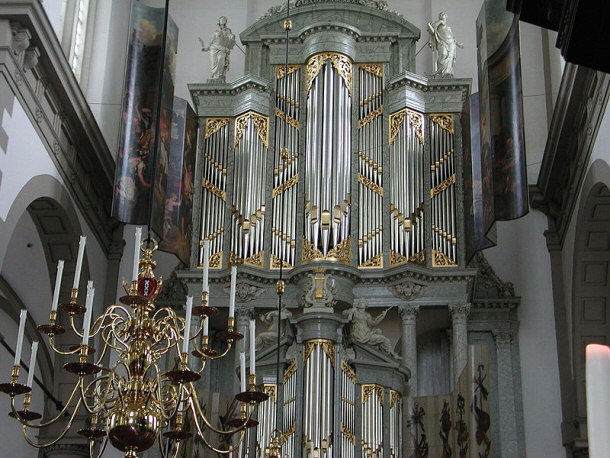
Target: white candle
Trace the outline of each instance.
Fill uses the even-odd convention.
[[[142,230],[140,227],[137,227],[135,233],[135,239],[134,256],[132,276],[132,281],[137,281],[138,279],[139,266],[140,254],[140,250]]]
[[[240,388],[241,392],[245,392],[246,390],[246,361],[245,354],[244,352],[240,352]]]
[[[38,342],[34,341],[32,344],[31,350],[31,354],[27,382],[27,386],[31,388],[32,387],[35,370],[36,358],[38,347]]]
[[[237,267],[233,266],[231,269],[231,280],[230,293],[229,314],[229,318],[233,318],[235,311],[235,303],[237,275]]]
[[[250,374],[255,374],[255,320],[249,320],[249,339],[250,359]]]
[[[93,285],[93,281],[88,281],[87,287],[87,291],[85,307],[86,309],[84,318],[83,323],[83,330],[82,345],[88,345],[88,340],[89,340],[91,320],[93,307],[94,289]]]
[[[184,333],[183,338],[183,342],[182,353],[188,353],[190,334],[191,319],[192,315],[193,297],[188,295],[186,303],[186,313]]]
[[[64,260],[58,260],[56,279],[52,302],[52,306],[51,310],[54,312],[57,310],[59,298],[61,284],[63,273],[64,264]]]
[[[587,421],[589,456],[593,458],[605,458],[610,456],[610,416],[610,346],[589,343],[586,347],[586,387],[587,409]]]
[[[73,284],[73,289],[79,289],[79,284],[82,265],[83,259],[86,240],[86,237],[81,235],[79,242],[79,247],[77,259]]]
[[[19,324],[17,342],[15,351],[14,366],[20,366],[21,355],[24,335],[25,326],[27,317],[27,311],[23,308],[20,313],[20,320]]]
[[[210,245],[210,240],[204,240],[203,263],[203,271],[202,292],[209,292],[209,267]]]
[[[204,316],[203,319],[203,336],[209,336],[209,318]]]

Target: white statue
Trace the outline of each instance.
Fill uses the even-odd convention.
[[[355,341],[373,346],[396,358],[400,358],[393,350],[388,338],[384,336],[379,328],[374,326],[379,324],[385,317],[387,313],[392,307],[390,307],[381,312],[375,319],[371,314],[366,311],[367,303],[364,298],[360,298],[354,307],[344,311],[343,314],[351,323],[351,335]]]
[[[227,26],[227,17],[221,16],[218,21],[218,29],[214,34],[211,40],[209,47],[205,47],[203,39],[199,38],[202,47],[202,51],[206,52],[210,51],[211,73],[211,78],[215,80],[224,80],[227,72],[229,69],[230,60],[229,56],[232,49],[236,45],[235,36]]]
[[[436,51],[436,67],[432,76],[439,76],[452,77],[454,72],[454,66],[456,58],[456,47],[464,48],[464,45],[455,39],[451,28],[447,23],[447,13],[441,12],[437,21],[428,23],[428,31],[430,34],[429,46]]]
[[[287,321],[292,317],[292,313],[283,306],[280,313],[275,309],[260,316],[261,321],[262,321],[268,325],[267,330],[258,334],[256,337],[255,344],[256,348],[259,349],[272,344],[276,344],[277,342],[278,328],[280,331],[280,335],[285,335],[287,330],[288,325]]]

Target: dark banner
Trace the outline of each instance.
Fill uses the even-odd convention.
[[[184,264],[189,265],[190,261],[190,247],[192,232],[192,217],[195,163],[196,159],[197,134],[198,122],[195,113],[186,100],[174,96],[171,132],[171,138],[166,179],[164,211],[163,219],[162,238],[159,248],[175,254]]]
[[[115,189],[113,205],[113,216],[123,222],[130,224],[144,224],[148,223],[149,199],[151,186],[155,186],[153,201],[154,213],[162,214],[165,200],[164,192],[166,179],[174,83],[174,74],[178,35],[178,30],[174,22],[169,19],[167,34],[164,63],[165,68],[161,69],[163,34],[164,9],[145,6],[136,1],[132,3],[130,23],[130,32],[122,110],[122,120],[115,181]],[[160,235],[162,229],[162,218],[152,221],[154,230]],[[159,94],[160,73],[163,72],[163,94]],[[158,103],[161,103],[160,118],[157,121]],[[155,146],[155,132],[158,124],[159,134]]]
[[[491,0],[486,0],[477,19],[477,42],[478,52],[481,152],[483,163],[483,180],[490,171],[493,175],[494,215],[496,220],[508,220],[524,216],[528,211],[528,206],[522,95],[519,35],[519,24],[518,17],[504,10],[504,3]],[[485,209],[485,219],[490,228],[491,224],[488,219],[490,212]],[[491,162],[491,167],[487,169],[487,161]]]
[[[469,262],[476,252],[495,245],[494,241],[490,240],[488,233],[494,221],[494,201],[490,150],[488,150],[485,156],[482,155],[479,119],[479,93],[474,93],[464,104],[461,118],[463,137],[465,206],[466,213],[465,228],[465,239],[466,261]],[[486,174],[482,175],[485,169]]]

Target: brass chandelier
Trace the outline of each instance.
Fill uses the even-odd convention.
[[[39,331],[48,336],[49,346],[59,355],[74,356],[74,360],[65,364],[64,369],[78,377],[64,408],[54,418],[38,424],[34,423],[41,415],[30,410],[32,377],[35,365],[30,364],[28,384],[19,383],[20,367],[19,363],[25,322],[25,310],[21,317],[20,328],[11,382],[0,384],[0,390],[10,396],[11,415],[21,423],[25,440],[35,448],[47,447],[59,442],[70,430],[79,411],[89,415],[88,426],[77,431],[88,440],[90,456],[101,457],[108,442],[131,458],[153,446],[157,440],[162,456],[177,456],[182,444],[194,435],[214,452],[229,453],[237,449],[244,438],[246,429],[257,424],[251,417],[256,405],[269,397],[257,389],[254,371],[254,339],[250,344],[250,362],[249,388],[245,389],[245,367],[241,365],[242,391],[235,396],[240,403],[240,415],[230,421],[231,430],[221,430],[214,427],[202,411],[194,383],[199,380],[208,360],[223,358],[235,342],[245,337],[234,329],[234,295],[236,280],[236,267],[232,272],[232,293],[227,329],[216,334],[217,338],[226,343],[226,349],[220,354],[208,346],[209,317],[219,311],[208,303],[209,241],[204,244],[204,278],[200,305],[193,307],[191,297],[187,297],[186,318],[182,318],[170,307],[156,308],[155,302],[161,290],[162,280],[155,278],[153,254],[158,244],[150,238],[140,243],[137,230],[136,246],[141,247],[142,257],[134,259],[134,280],[123,285],[127,294],[119,299],[122,305],[111,305],[91,323],[93,292],[92,281],[88,284],[86,306],[78,303],[78,279],[68,302],[57,305],[61,272],[58,276],[49,322],[38,327]],[[58,312],[64,315],[72,332],[81,339],[81,344],[65,352],[57,348],[55,337],[67,331],[58,322]],[[68,420],[56,437],[47,443],[37,444],[28,434],[30,430],[39,430],[61,422]],[[215,447],[204,435],[205,429],[221,435],[239,434],[239,439],[227,448]],[[160,369],[160,358],[175,357],[174,368],[165,372]],[[108,367],[103,365],[104,356],[113,350],[117,353],[117,361]],[[77,263],[76,279],[80,276],[84,240],[82,236]],[[192,315],[202,318],[194,333],[190,334]],[[166,455],[162,445],[163,437],[172,441],[172,448]],[[16,396],[24,394],[23,408],[18,410]],[[188,365],[190,345],[197,364]],[[88,341],[98,335],[99,349],[94,348]],[[77,318],[84,314],[82,327],[77,326]],[[192,424],[192,432],[185,427],[188,418]],[[71,404],[72,412],[66,415]]]

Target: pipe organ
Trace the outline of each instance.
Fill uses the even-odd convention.
[[[197,181],[202,182],[195,199],[198,204],[201,240],[211,240],[211,303],[219,299],[229,277],[228,266],[239,264],[241,288],[237,303],[247,302],[255,315],[277,305],[277,296],[269,284],[278,279],[280,266],[287,285],[281,302],[294,313],[289,327],[294,333],[293,356],[288,359],[286,346],[279,349],[283,366],[276,381],[275,356],[257,364],[259,385],[273,396],[258,408],[258,425],[239,458],[264,457],[277,427],[280,434],[281,456],[300,458],[363,457],[406,458],[408,369],[386,349],[356,342],[342,313],[360,297],[367,297],[373,307],[399,306],[415,298],[437,307],[464,300],[470,292],[464,257],[464,234],[460,115],[470,87],[467,80],[429,78],[415,74],[414,59],[419,30],[403,18],[374,6],[372,1],[301,1],[293,8],[287,66],[283,13],[266,15],[239,36],[246,49],[245,76],[230,84],[218,81],[189,85],[201,122]],[[190,278],[199,277],[203,249],[194,243]]]

